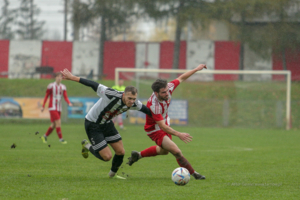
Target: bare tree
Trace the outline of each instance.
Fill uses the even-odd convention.
[[[42,37],[43,33],[43,26],[45,22],[43,21],[38,21],[37,17],[40,13],[40,9],[34,4],[33,0],[21,0],[20,8],[18,14],[19,16],[17,33],[20,37],[22,39],[39,39]]]
[[[2,12],[0,13],[2,13],[0,17],[0,39],[12,39],[14,38],[14,34],[12,30],[12,25],[16,17],[16,10],[14,9],[9,9],[9,2],[8,0],[4,0],[4,4],[2,8],[1,7]]]

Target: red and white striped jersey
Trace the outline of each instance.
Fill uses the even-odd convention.
[[[60,83],[58,86],[56,82],[52,83],[50,83],[47,87],[47,89],[43,104],[43,108],[48,98],[48,96],[50,96],[49,100],[50,98],[48,109],[50,111],[54,110],[59,111],[63,110],[62,109],[62,97],[63,95],[65,100],[69,105],[70,103],[70,102],[68,98],[66,90],[66,86]]]
[[[167,86],[169,91],[169,97],[167,101],[159,101],[154,93],[152,93],[151,97],[148,99],[147,106],[150,110],[152,115],[152,117],[146,115],[146,122],[144,128],[148,135],[159,130],[161,130],[157,123],[155,122],[158,121],[165,120],[166,125],[170,126],[170,119],[168,115],[168,107],[169,107],[172,95],[173,92],[180,83],[180,81],[176,79],[170,82],[169,82]]]

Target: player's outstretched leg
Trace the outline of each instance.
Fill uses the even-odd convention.
[[[158,154],[157,150],[157,146],[152,146],[140,152],[134,151],[132,151],[131,155],[132,156],[127,159],[130,160],[126,163],[131,166],[134,162],[136,162],[140,159],[144,157],[151,157],[159,155],[165,155],[165,153],[159,154]]]
[[[90,145],[86,139],[85,139],[81,142],[82,146],[82,155],[84,158],[88,158],[88,154],[89,150],[88,150],[91,145]]]
[[[109,175],[110,178],[112,178],[127,179],[123,177],[117,175],[117,173],[123,162],[125,152],[121,138],[118,139],[120,140],[110,143],[110,145],[113,149],[115,152],[115,154],[113,158],[112,163],[111,169],[108,175]]]
[[[187,159],[182,155],[180,156],[176,159],[180,167],[183,167],[187,169],[193,177],[197,180],[204,180],[205,178],[205,176],[203,176],[194,170],[193,168]]]
[[[128,158],[128,160],[127,164],[130,166],[135,162],[137,162],[140,158],[140,153],[136,151],[132,151],[131,153],[131,157]]]

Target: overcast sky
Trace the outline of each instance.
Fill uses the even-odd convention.
[[[45,21],[44,28],[45,32],[42,39],[45,40],[63,40],[64,36],[64,0],[33,0],[34,3],[41,11],[37,19],[40,21]],[[143,32],[145,38],[149,37],[150,34],[155,25],[153,21],[150,23],[148,20],[147,22],[142,20],[137,25],[137,31]],[[67,40],[71,42],[73,38],[72,33],[72,26],[70,22],[71,15],[69,13],[68,18],[68,23]],[[20,7],[21,0],[8,0],[10,4],[9,5],[9,9],[11,9]],[[4,0],[0,0],[0,10],[4,4]],[[71,6],[71,0],[69,0],[69,6]],[[85,1],[87,0],[80,0]]]
[[[38,17],[38,20],[46,21],[45,22],[44,28],[47,32],[44,34],[45,38],[43,39],[59,39],[54,37],[60,37],[61,41],[62,40],[64,35],[63,31],[64,29],[64,17],[63,13],[64,9],[64,0],[34,0],[34,4],[39,8],[40,8],[41,12]],[[9,0],[10,6],[9,4],[9,8],[16,8],[20,6],[20,4],[21,0]],[[68,28],[68,40],[72,40],[72,38],[71,27],[69,23]],[[0,0],[0,7],[4,6],[4,1]]]

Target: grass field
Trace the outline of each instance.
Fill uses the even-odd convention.
[[[176,186],[171,180],[171,172],[179,166],[172,155],[160,156],[153,158],[144,158],[130,167],[124,164],[119,173],[123,172],[129,175],[127,180],[109,179],[107,175],[112,162],[102,162],[91,155],[87,160],[82,158],[80,141],[86,137],[83,124],[63,124],[62,130],[65,138],[68,142],[67,146],[60,144],[54,131],[47,141],[51,146],[42,143],[39,138],[47,129],[49,123],[1,123],[1,129],[0,184],[0,199],[66,199],[70,200],[87,199],[204,199],[299,199],[300,193],[300,159],[300,130],[294,130],[289,131],[279,130],[231,129],[208,128],[176,127],[177,130],[190,133],[193,137],[193,142],[185,144],[175,137],[174,140],[197,171],[206,176],[207,180],[197,181],[193,179],[184,187]],[[127,131],[121,132],[126,152],[124,163],[132,150],[141,150],[154,144],[146,135],[142,126],[128,126]],[[15,149],[10,149],[13,142],[17,145]]]

